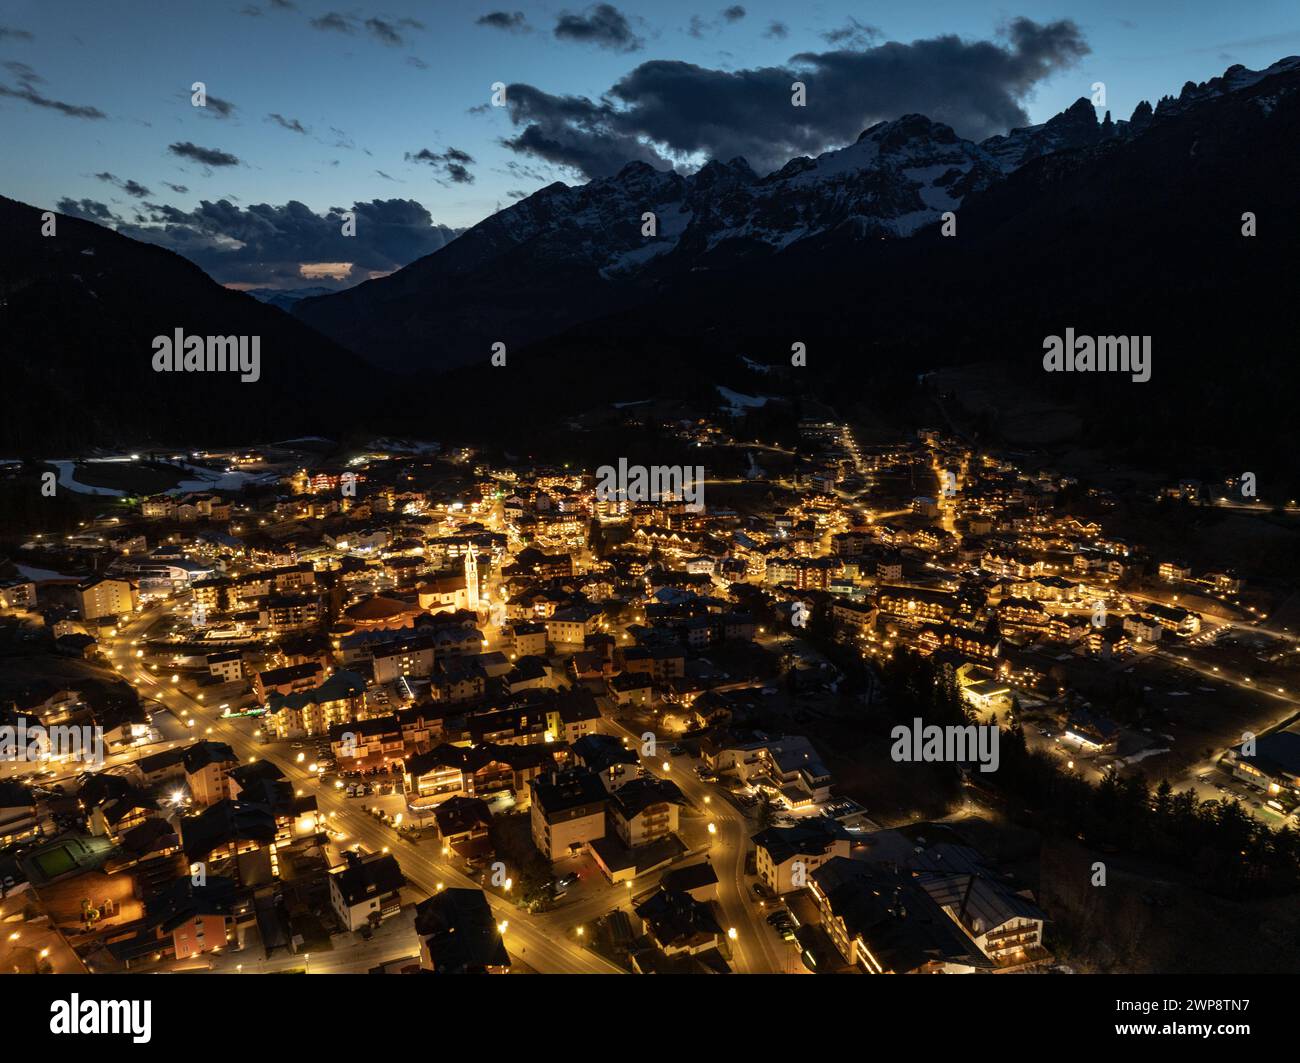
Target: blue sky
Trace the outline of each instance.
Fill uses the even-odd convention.
[[[48,208],[65,199],[103,203],[114,216],[129,219],[145,202],[189,213],[202,201],[282,205],[295,199],[315,212],[375,200],[416,200],[439,226],[464,227],[552,180],[583,181],[576,170],[500,142],[519,133],[536,114],[485,107],[493,81],[532,86],[545,108],[570,95],[594,101],[643,63],[667,59],[721,72],[788,66],[795,53],[863,50],[948,35],[1008,47],[999,30],[1018,17],[1043,26],[1071,19],[1087,49],[1010,92],[1032,122],[1044,121],[1103,80],[1113,115],[1125,119],[1139,100],[1177,93],[1186,80],[1206,80],[1234,62],[1257,68],[1300,50],[1300,8],[1293,2],[1044,2],[1025,0],[1010,6],[958,1],[796,4],[742,0],[743,16],[717,0],[614,3],[629,35],[624,43],[556,37],[557,22],[566,11],[582,22],[595,16],[592,4],[369,1],[357,8],[326,0],[203,2],[199,0],[123,0],[114,3],[5,0],[0,18],[0,119],[0,192]],[[193,81],[204,81],[210,94],[235,106],[227,118],[189,105]],[[205,166],[170,149],[184,143],[233,155],[238,165]],[[512,30],[476,24],[493,11],[524,17]],[[67,117],[49,101],[98,109],[106,118]],[[832,41],[822,36],[852,24],[873,28]],[[911,110],[905,86],[882,109]],[[449,149],[472,158],[453,180]],[[150,190],[148,196],[126,190],[129,181]],[[407,159],[425,148],[432,161]]]

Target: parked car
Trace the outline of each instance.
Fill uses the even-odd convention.
[[[557,884],[560,888],[566,889],[574,885],[578,882],[580,877],[577,872],[571,872],[561,876],[556,880]]]

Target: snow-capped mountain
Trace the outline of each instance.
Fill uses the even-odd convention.
[[[1300,84],[1300,58],[1287,58],[1258,73],[1237,66],[1201,85],[1187,84],[1178,98],[1139,104],[1128,121],[1114,121],[1083,97],[1049,121],[976,142],[961,138],[948,126],[914,113],[867,128],[854,143],[813,157],[795,158],[774,173],[758,176],[744,159],[711,162],[689,175],[631,162],[615,175],[573,187],[557,182],[481,222],[442,249],[391,275],[344,292],[299,301],[291,311],[327,334],[382,363],[399,366],[428,359],[445,366],[474,360],[495,340],[518,345],[561,330],[592,315],[642,303],[664,285],[694,272],[723,270],[778,255],[807,242],[905,239],[1030,165],[1052,156],[1067,158],[1131,142],[1167,121],[1228,95],[1261,93],[1260,105]]]

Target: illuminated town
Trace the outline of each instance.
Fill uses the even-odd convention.
[[[1256,757],[1239,757],[1240,736],[1292,716],[1300,640],[1269,619],[1279,594],[1228,571],[1197,567],[1111,531],[1118,500],[1050,469],[1023,467],[929,429],[894,444],[862,446],[846,423],[802,419],[791,446],[735,437],[727,420],[663,421],[633,405],[621,414],[699,449],[741,448],[748,475],[703,481],[699,499],[630,500],[596,488],[596,469],[493,460],[471,448],[393,441],[345,454],[323,439],[186,455],[136,455],[63,467],[70,489],[174,471],[194,489],[107,501],[78,531],[23,541],[0,584],[7,654],[24,654],[6,713],[24,728],[93,727],[107,752],[92,769],[58,749],[4,765],[4,967],[32,971],[709,973],[1002,972],[1087,967],[1100,961],[1086,936],[1052,944],[1054,925],[1082,933],[1092,915],[1066,883],[1124,840],[1113,824],[1068,807],[1072,786],[1174,832],[1176,816],[1191,817],[1207,848],[1231,825],[1259,840],[1294,823],[1296,734],[1283,726],[1259,737]],[[906,763],[884,734],[912,719],[998,728],[1000,763]],[[1050,785],[1063,795],[1035,798],[1058,816],[1077,815],[1083,845],[1041,845],[1016,809],[1024,795]],[[1151,512],[1234,505],[1229,486],[1177,483],[1145,500]],[[1147,910],[1170,902],[1151,885]]]
[[[12,1053],[81,1050],[88,1035],[189,1053],[213,1017],[255,1051],[444,1050],[507,1051],[546,1021],[556,1040],[592,1039],[663,1055],[704,1040],[669,1024],[753,1034],[763,1055],[815,1050],[805,1016],[847,1018],[871,1050],[888,1022],[931,1050],[1130,1038],[1247,1037],[1291,1017],[1280,975],[1300,973],[1300,449],[1295,249],[1300,246],[1300,31],[1286,5],[1170,2],[700,4],[594,0],[493,5],[258,0],[13,3],[0,16],[0,974],[10,974]],[[560,976],[735,975],[724,987]],[[542,975],[467,984],[370,975]],[[939,979],[791,980],[802,975],[963,975]]]

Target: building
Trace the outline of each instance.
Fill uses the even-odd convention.
[[[256,672],[253,679],[252,687],[260,705],[265,706],[273,694],[284,696],[311,689],[317,685],[324,668],[317,660],[304,663]]]
[[[443,845],[453,847],[465,845],[488,837],[492,820],[491,812],[486,802],[480,799],[456,795],[437,805],[434,813],[439,838]]]
[[[1118,724],[1103,716],[1081,709],[1076,709],[1069,714],[1063,733],[1063,738],[1076,744],[1082,749],[1092,752],[1113,753],[1117,751],[1121,732]]]
[[[82,619],[88,621],[108,617],[116,617],[128,615],[134,611],[137,603],[136,586],[127,580],[102,577],[79,584],[77,590],[79,608]]]
[[[243,656],[240,650],[232,650],[208,655],[206,659],[210,675],[222,682],[230,682],[239,680],[243,678]]]
[[[330,869],[328,876],[331,905],[342,926],[349,931],[357,931],[367,926],[374,928],[387,919],[399,914],[401,908],[400,891],[406,882],[395,856],[385,853],[370,853],[363,856],[349,850],[343,853],[344,863]]]
[[[1282,730],[1255,738],[1251,749],[1241,745],[1231,749],[1224,755],[1223,762],[1234,776],[1267,793],[1274,808],[1288,808],[1300,798],[1300,733],[1289,730]]]
[[[969,938],[991,962],[995,972],[1023,970],[1052,960],[1041,941],[1046,917],[1027,890],[1017,890],[972,847],[947,842],[925,845],[897,830],[881,830],[864,836],[861,840],[863,851],[856,857],[884,870],[906,872]]]
[[[229,942],[229,933],[237,907],[236,884],[233,879],[221,876],[207,877],[198,885],[192,875],[186,874],[176,878],[146,902],[145,909],[146,920],[160,940],[170,939],[172,951],[176,960],[184,960],[224,948]]]
[[[239,766],[239,759],[228,744],[203,740],[184,750],[183,762],[185,781],[195,805],[207,807],[231,797],[229,775],[230,771]]]
[[[593,733],[580,738],[572,744],[572,751],[579,764],[600,776],[607,790],[611,792],[637,778],[639,761],[636,751],[614,736]]]
[[[502,939],[502,927],[497,924],[483,890],[451,888],[437,893],[416,906],[415,928],[420,940],[420,965],[422,970],[443,974],[509,974],[510,960]]]
[[[964,973],[991,970],[994,966],[977,945],[914,880],[911,874],[862,861],[836,856],[812,873],[811,890],[822,916],[822,925],[843,958],[869,974]]]
[[[828,800],[833,778],[809,740],[802,736],[782,736],[773,738],[761,733],[753,733],[750,737],[738,738],[706,739],[701,748],[702,757],[708,767],[717,772],[733,770],[741,781],[768,791],[782,804],[793,809]]]
[[[629,781],[612,792],[609,803],[610,819],[619,838],[630,848],[651,844],[675,834],[678,828],[679,807],[686,802],[682,792],[673,782],[653,777],[643,777]]]
[[[555,645],[583,646],[587,636],[599,631],[601,610],[598,606],[577,604],[556,610],[545,622],[549,642]]]
[[[698,901],[707,901],[716,900],[718,889],[718,876],[711,862],[706,861],[673,869],[663,874],[661,884],[664,889],[671,892],[686,893]]]
[[[635,907],[635,914],[640,919],[643,932],[658,949],[668,956],[681,953],[696,954],[717,948],[723,933],[711,902],[697,899],[689,893],[661,889]]]
[[[513,653],[516,657],[533,656],[542,656],[546,655],[548,640],[547,627],[543,623],[519,621],[513,624],[509,633]]]
[[[0,608],[29,610],[35,608],[37,597],[36,582],[20,577],[6,579],[0,581]]]
[[[269,697],[263,725],[279,739],[328,734],[333,726],[354,722],[360,717],[367,683],[357,673],[338,671],[316,688],[284,696],[275,693]]]
[[[531,781],[531,824],[533,843],[546,859],[554,861],[573,854],[589,842],[605,836],[607,803],[609,796],[599,776],[584,769],[574,769],[544,778],[538,778]]]
[[[850,833],[837,822],[827,817],[809,817],[792,827],[772,827],[754,834],[756,869],[759,879],[777,896],[808,887],[811,874],[824,863],[836,857],[849,857],[851,853]]]

